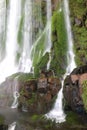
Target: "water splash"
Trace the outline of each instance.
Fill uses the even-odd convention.
[[[8,130],[15,130],[16,126],[16,122],[14,122],[10,125],[9,126]]]
[[[62,102],[63,98],[63,91],[62,93],[63,89],[64,80],[66,76],[66,73],[63,77],[63,79],[61,81],[61,85],[62,87],[57,95],[57,98],[53,108],[50,112],[45,115],[47,117],[45,118],[52,119],[50,120],[57,122],[55,123],[60,123],[65,121],[65,118],[66,116],[63,110],[63,106]]]

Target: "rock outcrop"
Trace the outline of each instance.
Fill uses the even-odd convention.
[[[42,71],[39,78],[37,79],[33,79],[26,82],[22,86],[19,91],[20,91],[19,104],[19,109],[24,110],[22,111],[27,111],[31,113],[34,113],[43,114],[49,111],[52,107],[54,100],[55,102],[56,96],[61,87],[61,84],[59,79],[54,76],[52,71],[46,72]]]
[[[83,112],[84,110],[84,105],[82,97],[83,93],[84,95],[83,90],[83,84],[86,79],[87,81],[87,65],[83,66],[82,66],[74,69],[71,74],[67,76],[64,82],[64,89],[63,91],[66,104],[66,106],[71,108],[73,110],[79,112]]]

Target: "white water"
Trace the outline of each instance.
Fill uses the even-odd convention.
[[[18,107],[18,99],[20,95],[18,92],[18,86],[17,88],[18,84],[18,77],[20,76],[17,76],[14,80],[13,86],[14,84],[13,92],[13,96],[14,100],[11,106],[12,109],[13,107],[13,109]]]
[[[19,69],[20,67],[20,71],[25,72],[30,72],[31,71],[32,63],[31,57],[30,57],[32,45],[32,0],[26,0],[25,7],[25,13],[24,28],[24,38],[23,45],[24,43],[23,47],[23,51],[22,55],[20,59],[20,63],[18,64],[20,64]]]
[[[17,0],[13,1],[15,0],[10,0],[10,6],[8,20],[7,26],[8,24],[7,28],[7,32],[6,43],[6,56],[4,60],[0,63],[0,83],[4,81],[6,77],[16,72],[17,72],[17,68],[15,64],[16,46],[17,48],[17,35],[19,23],[20,15],[20,9],[21,11],[20,7],[21,3],[20,5],[20,0]]]
[[[9,126],[8,130],[15,130],[16,126],[16,122],[14,122],[10,125]]]
[[[50,52],[51,46],[52,45],[51,40],[51,21],[52,13],[51,0],[47,0],[47,19],[46,32],[46,37],[47,35],[46,40],[46,50],[44,51],[48,52],[46,51]]]
[[[0,44],[0,60],[2,60],[4,52],[6,51],[4,49],[1,45],[2,45],[1,42],[4,43],[5,32],[5,28],[6,16],[6,1],[5,0],[1,0],[0,3],[0,42],[1,40]]]
[[[51,23],[52,11],[51,0],[47,0],[47,20],[46,33],[46,43],[45,52],[49,52],[50,53],[51,48],[52,44],[51,39]],[[50,67],[51,57],[49,53],[49,60],[47,65],[47,69],[51,68]]]
[[[62,102],[63,98],[63,92],[62,94],[63,89],[63,85],[65,77],[65,74],[61,82],[62,83],[62,87],[58,94],[57,93],[57,98],[53,108],[50,112],[45,115],[47,117],[45,118],[52,119],[50,120],[57,122],[55,123],[60,123],[65,121],[65,119],[66,115],[64,114]]]
[[[69,15],[70,15],[69,6],[68,0],[64,0],[64,9],[65,19],[67,34],[68,48],[67,56],[68,64],[66,72],[70,74],[72,71],[76,66],[75,60],[74,59],[75,55],[73,51],[73,40],[71,28],[70,18]]]
[[[61,81],[62,85],[62,87],[57,96],[56,103],[55,101],[54,107],[50,112],[46,114],[46,116],[48,119],[52,119],[54,122],[54,119],[56,123],[60,123],[65,121],[65,119],[66,115],[64,113],[62,103],[63,98],[63,94],[62,89],[63,91],[63,85],[65,77],[72,72],[72,71],[76,66],[74,58],[73,45],[73,40],[72,36],[71,27],[69,13],[69,7],[68,0],[64,0],[64,8],[65,20],[67,32],[67,37],[68,47],[67,56],[68,64],[67,66],[65,75],[63,76],[63,80]]]

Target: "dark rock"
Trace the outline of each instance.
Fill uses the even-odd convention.
[[[81,19],[75,18],[75,25],[80,26],[82,25],[82,23]]]
[[[67,76],[64,82],[64,87],[63,91],[66,104],[66,106],[72,107],[71,108],[71,109],[78,112],[79,113],[84,112],[84,106],[82,98],[83,91],[82,90],[82,85],[85,80],[87,80],[87,65],[86,65],[84,66],[83,66],[76,68],[72,71],[70,75]]]
[[[45,92],[46,94],[47,90],[46,92],[47,88],[47,78],[40,78],[39,77],[38,82],[37,88],[38,92],[44,93]]]

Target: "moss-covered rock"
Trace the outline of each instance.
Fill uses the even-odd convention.
[[[54,71],[57,76],[60,75],[64,74],[65,73],[66,63],[67,65],[66,61],[66,57],[67,45],[67,39],[65,25],[64,19],[64,15],[63,11],[55,11],[52,17],[52,41],[53,45],[52,46],[52,53],[51,51],[52,58],[50,67],[53,71],[54,69]]]
[[[35,66],[34,71],[35,77],[38,77],[41,70],[46,70],[47,68],[47,64],[49,60],[49,53],[46,53]]]
[[[47,113],[50,109],[51,111],[51,109],[56,98],[57,94],[61,87],[61,85],[60,81],[56,76],[55,78],[51,71],[42,71],[39,78],[37,79],[32,79],[25,82],[24,81],[24,85],[20,86],[19,93],[20,93],[19,102],[19,109],[22,109],[23,111],[27,111],[32,114],[42,114]]]

